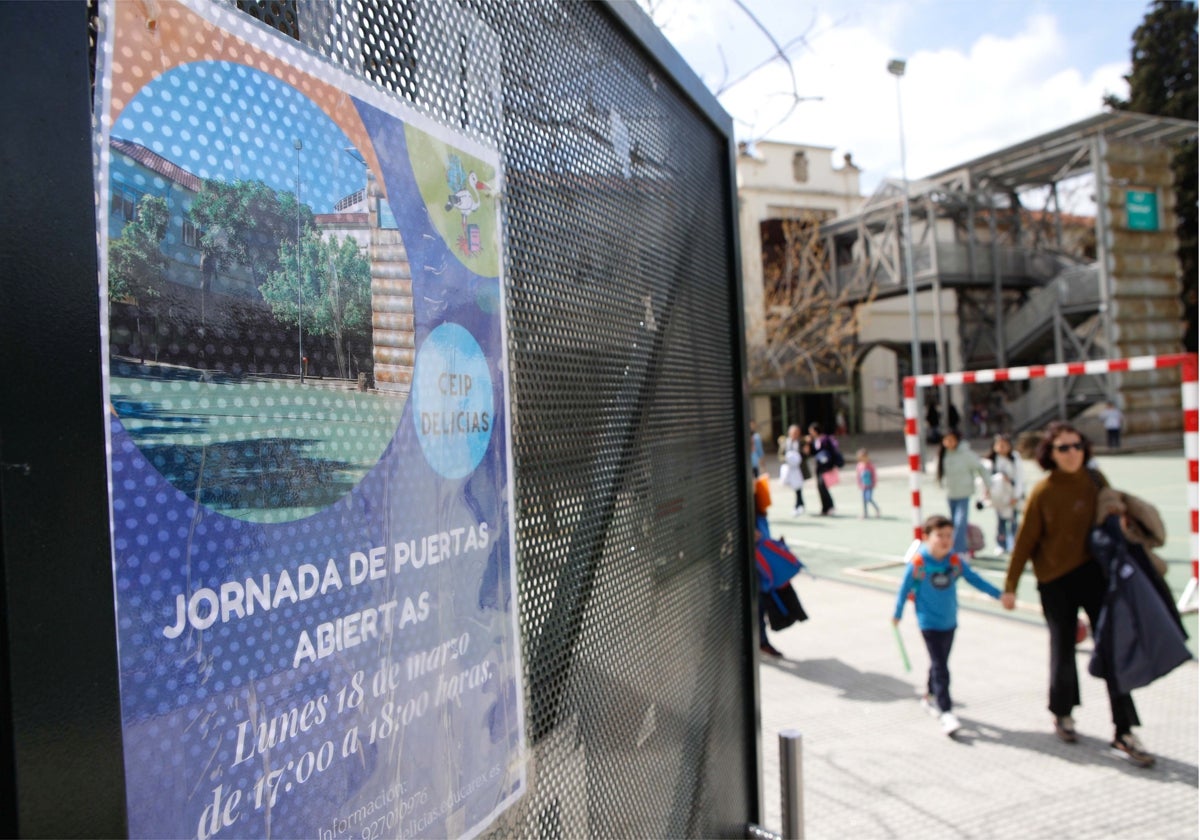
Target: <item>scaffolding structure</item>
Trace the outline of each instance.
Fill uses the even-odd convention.
[[[1180,297],[1171,158],[1177,145],[1197,135],[1196,122],[1121,112],[1100,114],[909,183],[915,290],[932,298],[933,339],[938,372],[951,369],[945,348],[953,343],[963,369],[1069,362],[1179,353],[1183,307]],[[908,293],[902,257],[902,213],[906,196],[899,182],[885,182],[859,214],[826,223],[820,230],[833,284],[864,301],[871,295],[881,301]],[[1104,398],[1122,403],[1129,422],[1129,440],[1148,445],[1176,438],[1179,428],[1172,395],[1178,382],[1166,381],[1126,391],[1120,377],[1085,379],[1006,390],[1012,428],[1031,428],[1073,414]],[[906,363],[906,335],[883,341]],[[958,336],[941,334],[948,314],[957,315]],[[943,312],[943,290],[954,290],[956,313]]]

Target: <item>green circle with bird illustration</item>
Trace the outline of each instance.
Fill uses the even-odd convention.
[[[406,124],[406,139],[415,178],[433,226],[442,237],[450,251],[469,269],[480,276],[494,277],[499,275],[498,228],[496,170],[491,165]]]

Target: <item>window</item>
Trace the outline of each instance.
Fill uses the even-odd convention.
[[[199,241],[200,235],[198,230],[194,224],[185,218],[182,222],[182,241],[185,246],[195,248],[199,248]]]
[[[808,169],[809,165],[806,152],[799,151],[794,154],[792,163],[793,169],[793,176],[795,181],[801,183],[807,182],[809,178],[809,173]]]
[[[141,197],[139,193],[124,186],[113,186],[111,200],[111,213],[116,216],[126,221],[132,221],[136,220],[137,204]]]

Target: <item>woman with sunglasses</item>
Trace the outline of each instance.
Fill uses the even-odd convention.
[[[1063,742],[1076,742],[1073,708],[1081,703],[1075,653],[1078,613],[1081,607],[1095,628],[1107,586],[1103,569],[1090,558],[1087,547],[1088,534],[1096,519],[1097,491],[1108,483],[1098,471],[1086,469],[1092,455],[1090,443],[1077,429],[1066,423],[1051,423],[1037,447],[1036,460],[1049,473],[1031,490],[1009,563],[1001,604],[1012,611],[1018,582],[1027,563],[1032,562],[1050,640],[1050,676],[1049,709],[1054,716],[1054,732]],[[1150,766],[1155,761],[1131,731],[1140,722],[1130,694],[1119,694],[1109,682],[1108,691],[1115,731],[1111,749],[1139,766]]]

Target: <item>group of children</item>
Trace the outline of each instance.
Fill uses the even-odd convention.
[[[1014,451],[1010,438],[1003,434],[995,435],[990,453],[981,461],[967,448],[958,449],[959,437],[954,431],[943,436],[938,468],[939,480],[945,485],[954,519],[936,514],[923,521],[922,531],[924,538],[907,564],[897,595],[892,623],[899,624],[907,600],[913,601],[918,625],[928,652],[930,665],[922,706],[939,720],[945,734],[954,736],[961,724],[952,712],[948,661],[957,623],[957,581],[961,578],[994,599],[1000,599],[1001,591],[971,569],[965,533],[967,498],[958,498],[962,493],[951,488],[979,478],[984,501],[977,504],[981,509],[986,501],[997,515],[996,554],[1012,551],[1016,534],[1019,505],[1025,494],[1024,477],[1020,458]]]
[[[982,500],[977,506],[991,505],[997,517],[996,554],[1011,552],[1016,535],[1019,504],[1025,494],[1023,468],[1007,434],[996,435],[989,453],[982,461],[967,447],[960,447],[959,433],[951,431],[943,435],[938,464],[938,478],[946,490],[952,518],[937,514],[925,520],[922,527],[923,539],[907,565],[898,591],[893,622],[898,624],[907,601],[912,599],[919,627],[929,655],[930,667],[922,705],[940,721],[944,733],[953,736],[961,726],[951,707],[948,661],[957,623],[956,582],[961,578],[991,597],[999,600],[1001,591],[971,569],[969,561],[967,510],[973,488],[981,491]]]
[[[1004,553],[1011,549],[1016,529],[1018,505],[1024,494],[1024,484],[1020,459],[1014,452],[1011,441],[1007,435],[997,435],[986,460],[990,473],[985,471],[985,465],[977,460],[979,477],[985,479],[983,495],[997,515],[997,553]],[[861,494],[862,508],[861,518],[867,518],[873,509],[877,518],[881,516],[881,511],[874,499],[874,491],[877,484],[877,470],[866,447],[857,451],[856,482]],[[797,514],[804,511],[800,490],[797,486]],[[947,433],[947,438],[953,437],[956,445],[959,439],[955,433]],[[802,455],[797,458],[793,469],[797,469]]]
[[[960,723],[952,710],[948,661],[957,625],[958,606],[956,584],[960,578],[991,597],[1000,600],[1001,591],[974,571],[969,564],[970,554],[959,543],[962,539],[959,527],[965,528],[966,499],[951,498],[951,502],[963,506],[962,524],[942,514],[927,517],[922,526],[923,541],[914,546],[897,594],[892,623],[898,624],[908,601],[913,601],[917,622],[929,655],[930,665],[922,706],[938,719],[943,731],[952,736],[960,729]],[[997,435],[985,461],[981,461],[966,449],[956,453],[957,433],[948,433],[939,460],[939,478],[947,452],[964,456],[964,470],[982,480],[982,495],[997,515],[997,554],[1011,550],[1015,539],[1018,506],[1025,492],[1020,459],[1007,435]],[[878,518],[882,512],[873,497],[879,475],[866,447],[857,451],[856,478],[862,501],[862,518],[868,517],[872,508]]]

